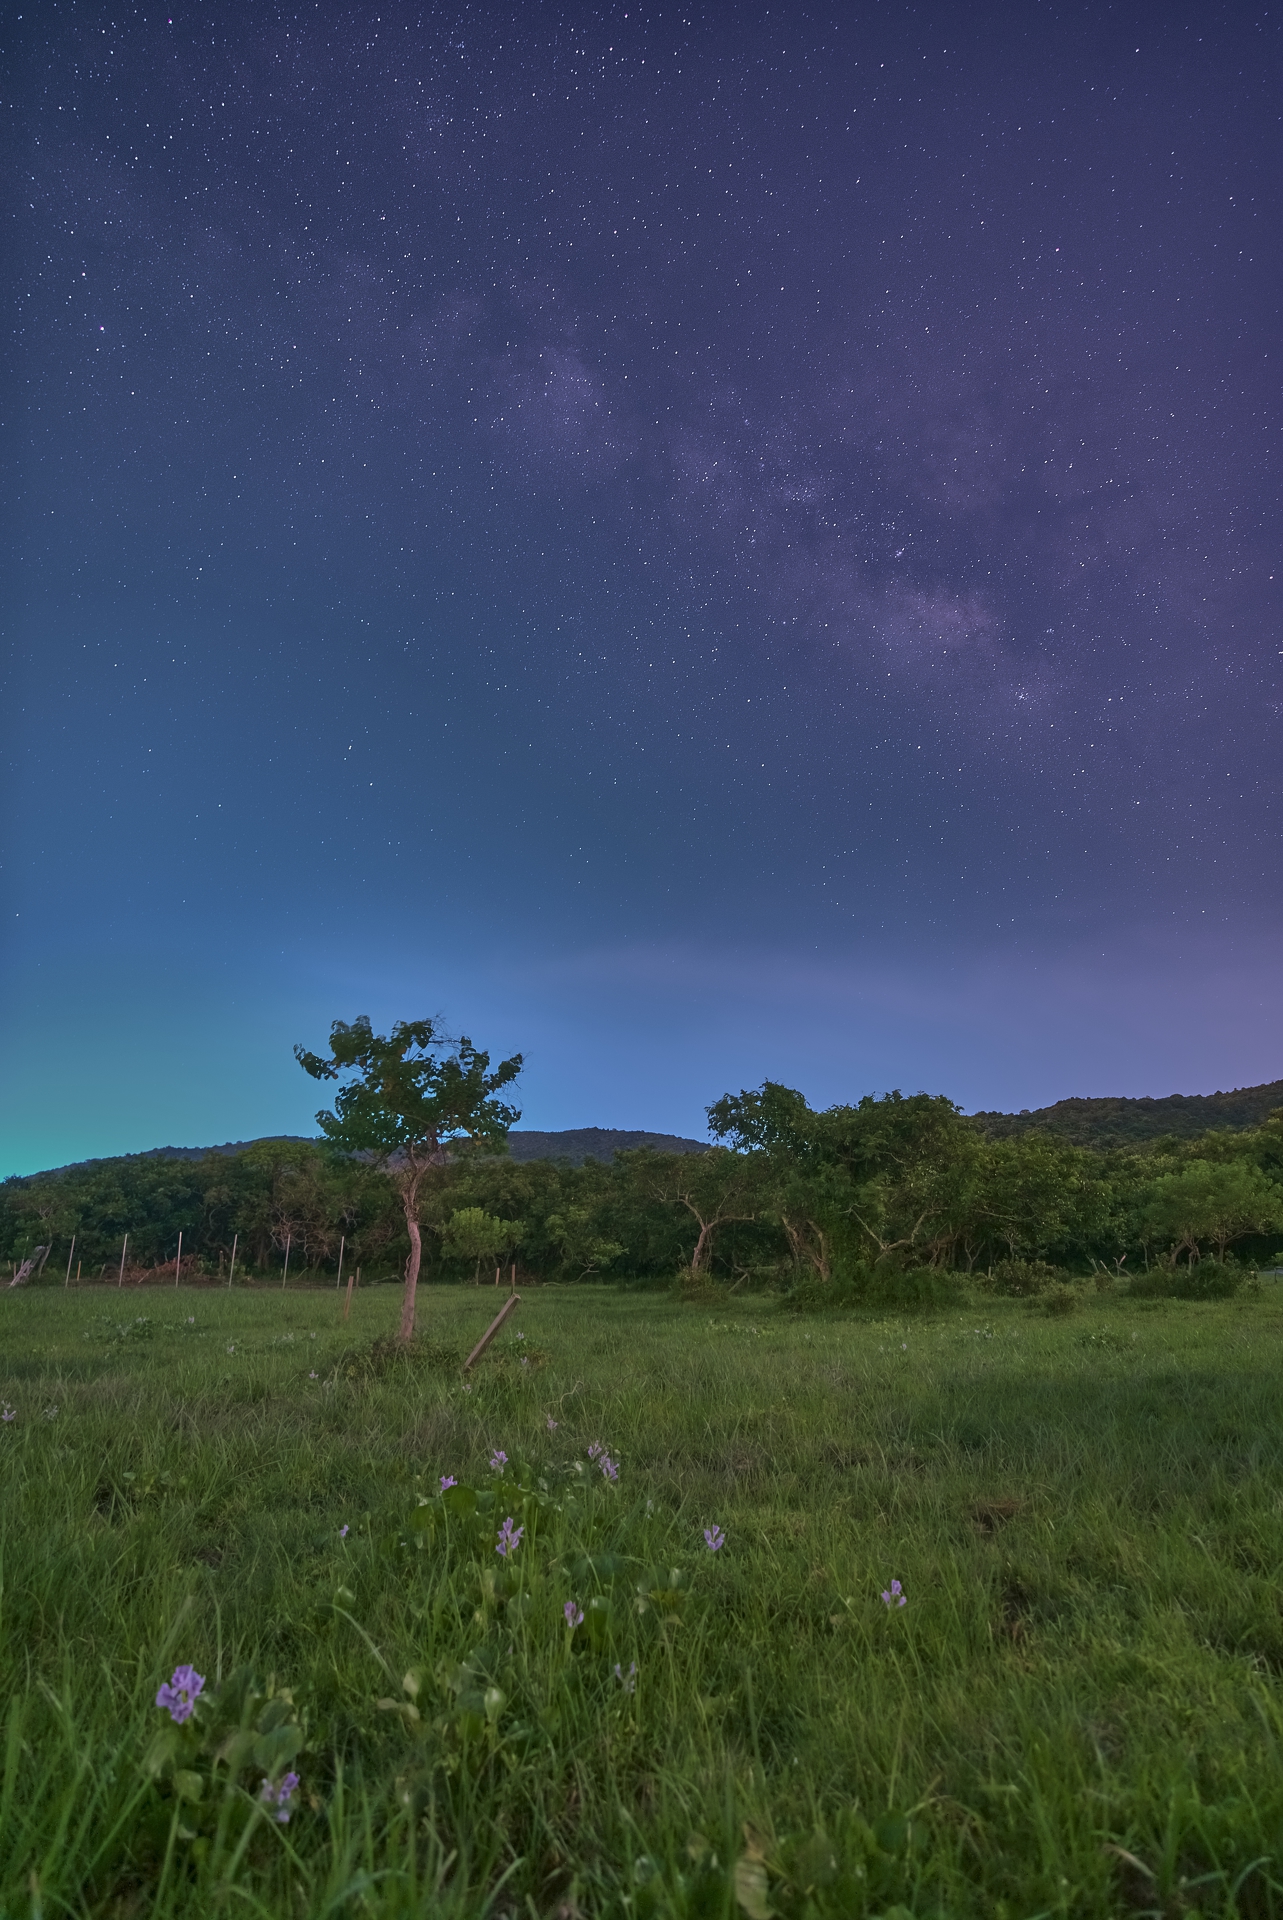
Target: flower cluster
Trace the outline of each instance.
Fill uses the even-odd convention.
[[[6,1400],[0,1403],[0,1419],[5,1423],[11,1423],[16,1417],[15,1411]]]
[[[575,1630],[583,1621],[584,1615],[582,1608],[578,1607],[573,1599],[565,1602],[563,1610],[566,1622],[571,1631]]]
[[[500,1472],[507,1463],[508,1457],[505,1451],[497,1448],[491,1456],[489,1464],[492,1470]]]
[[[497,1537],[496,1552],[502,1557],[507,1557],[514,1553],[520,1544],[524,1531],[524,1526],[514,1526],[513,1516],[507,1516]]]
[[[619,1467],[617,1462],[613,1461],[607,1451],[600,1442],[594,1442],[588,1449],[588,1459],[596,1462],[605,1478],[611,1481],[617,1481]]]
[[[559,1422],[550,1414],[546,1416],[546,1425],[548,1432],[556,1432]]]
[[[903,1607],[906,1603],[906,1598],[903,1593],[899,1580],[893,1579],[888,1590],[883,1590],[880,1597],[888,1608],[895,1606]]]
[[[155,1705],[168,1711],[174,1723],[182,1724],[191,1716],[197,1699],[204,1687],[204,1677],[198,1674],[190,1664],[176,1666],[170,1682],[162,1684],[155,1698]]]
[[[447,1474],[440,1477],[439,1486],[442,1493],[457,1484],[457,1480],[455,1476]]]
[[[259,1798],[264,1805],[275,1808],[274,1817],[279,1824],[287,1824],[290,1819],[292,1798],[300,1783],[300,1777],[295,1771],[288,1771],[276,1787],[270,1780],[264,1780]]]
[[[626,1674],[618,1662],[614,1667],[614,1676],[626,1693],[631,1694],[635,1693],[636,1685],[637,1667],[635,1661],[631,1663]]]
[[[724,1532],[716,1522],[711,1527],[704,1529],[703,1535],[707,1549],[711,1552],[717,1552],[724,1546],[726,1537]]]

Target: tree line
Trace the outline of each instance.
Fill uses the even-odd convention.
[[[799,1092],[771,1083],[721,1099],[707,1111],[715,1145],[702,1155],[629,1150],[608,1163],[511,1162],[502,1152],[502,1130],[471,1152],[466,1137],[423,1156],[412,1224],[406,1211],[404,1162],[393,1140],[383,1156],[324,1141],[269,1140],[197,1160],[129,1156],[5,1181],[0,1187],[0,1255],[14,1267],[40,1245],[53,1247],[41,1280],[63,1280],[74,1235],[73,1277],[116,1278],[125,1234],[129,1276],[173,1265],[182,1232],[185,1269],[225,1275],[233,1253],[245,1279],[281,1276],[288,1247],[291,1275],[314,1279],[335,1274],[340,1249],[365,1280],[404,1278],[415,1224],[427,1280],[488,1281],[497,1265],[543,1280],[670,1281],[681,1272],[715,1284],[854,1294],[904,1275],[986,1274],[1018,1291],[1053,1271],[1184,1276],[1272,1259],[1283,1235],[1283,1108],[1256,1127],[1101,1149],[1074,1145],[1039,1129],[994,1139],[944,1097],[893,1093],[817,1112]]]

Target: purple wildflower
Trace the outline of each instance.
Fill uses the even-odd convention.
[[[314,1380],[318,1378],[318,1374],[316,1370],[311,1370],[309,1373],[309,1378]]]
[[[174,1723],[182,1724],[191,1716],[196,1700],[204,1688],[204,1677],[198,1674],[190,1664],[176,1667],[170,1682],[162,1684],[155,1698],[155,1706],[168,1710]]]
[[[442,1475],[440,1478],[440,1490],[443,1494],[448,1488],[455,1486],[457,1483],[456,1477],[452,1475]]]
[[[618,1662],[614,1667],[614,1675],[626,1693],[631,1694],[635,1692],[636,1684],[637,1667],[635,1662],[630,1662],[630,1666],[626,1675]]]
[[[345,1523],[339,1531],[339,1539],[345,1539],[350,1529],[348,1524]]]
[[[524,1526],[514,1526],[513,1516],[507,1516],[497,1537],[496,1552],[503,1557],[507,1557],[516,1551],[524,1533]]]
[[[489,1463],[492,1470],[500,1472],[507,1463],[508,1457],[502,1449],[496,1449],[492,1455]]]
[[[718,1524],[714,1523],[711,1527],[704,1529],[703,1535],[707,1549],[711,1552],[718,1552],[725,1543],[725,1534]]]
[[[587,1457],[591,1460],[595,1460],[604,1452],[604,1448],[600,1442],[594,1442],[588,1449]]]
[[[611,1459],[608,1453],[603,1451],[599,1460],[600,1469],[604,1477],[611,1481],[618,1481],[618,1464]]]
[[[269,1780],[264,1780],[260,1795],[263,1804],[277,1808],[274,1817],[279,1824],[288,1824],[292,1810],[290,1802],[300,1783],[300,1777],[296,1772],[288,1771],[277,1787]]]
[[[550,1433],[556,1431],[559,1424],[553,1416],[550,1414],[546,1416],[546,1425],[547,1429]]]
[[[565,1604],[563,1610],[568,1627],[573,1631],[581,1624],[584,1618],[583,1610],[577,1606],[574,1600],[568,1600]]]
[[[899,1580],[892,1579],[889,1590],[882,1590],[881,1597],[888,1608],[895,1606],[903,1607],[906,1603],[906,1598],[903,1594]]]
[[[14,1410],[6,1405],[2,1414],[0,1414],[0,1419],[7,1423],[13,1421],[16,1417]]]

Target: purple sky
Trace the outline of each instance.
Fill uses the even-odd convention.
[[[331,1019],[438,1012],[497,1051],[526,1050],[526,1123],[701,1130],[704,1105],[769,1073],[824,1103],[894,1086],[948,1093],[966,1107],[1039,1105],[1066,1094],[1200,1092],[1281,1076],[1279,467],[1279,25],[1243,6],[1011,8],[308,7],[32,8],[12,30],[6,170],[15,329],[6,425],[11,486],[0,1172],[148,1145],[309,1130],[316,1099],[290,1048],[323,1043]]]

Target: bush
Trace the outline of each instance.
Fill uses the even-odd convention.
[[[1127,1291],[1130,1297],[1145,1299],[1169,1298],[1192,1300],[1214,1300],[1232,1297],[1242,1287],[1245,1277],[1244,1271],[1232,1262],[1199,1261],[1191,1266],[1151,1268],[1149,1272],[1133,1276]]]
[[[827,1282],[811,1275],[797,1282],[785,1295],[781,1304],[787,1311],[801,1313],[864,1307],[900,1311],[930,1311],[956,1304],[964,1290],[964,1275],[928,1266],[905,1269],[859,1265],[850,1267]]]
[[[730,1289],[720,1283],[705,1269],[696,1270],[687,1266],[680,1269],[672,1281],[672,1291],[682,1303],[698,1306],[705,1306],[723,1303]]]
[[[1074,1288],[1060,1283],[1053,1283],[1041,1297],[1041,1310],[1050,1317],[1061,1317],[1075,1312],[1080,1304],[1080,1295]]]
[[[1052,1286],[1065,1283],[1069,1277],[1066,1271],[1041,1261],[1009,1259],[995,1264],[981,1283],[997,1294],[1013,1298],[1032,1298],[1046,1293]]]

